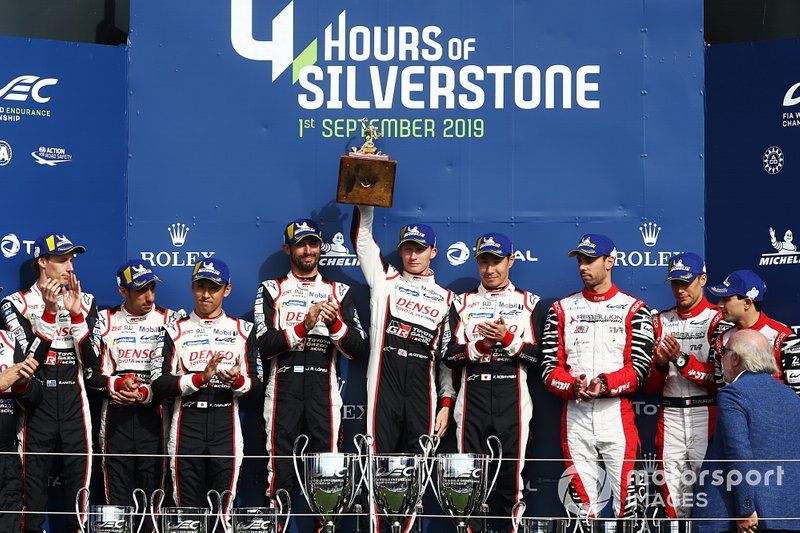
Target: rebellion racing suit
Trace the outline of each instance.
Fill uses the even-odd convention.
[[[0,457],[0,531],[20,531],[22,505],[22,463],[18,454],[12,454],[18,450],[23,431],[21,407],[27,411],[36,407],[42,399],[42,385],[38,378],[34,376],[24,386],[13,386],[5,390],[0,390],[0,452],[4,452]],[[55,332],[55,316],[45,313],[37,333],[37,338],[29,345],[27,355],[22,347],[9,332],[0,331],[0,373],[13,365],[22,361],[28,356],[43,360],[50,348],[52,336]]]
[[[464,367],[454,413],[459,451],[463,453],[488,453],[486,438],[493,434],[500,438],[504,459],[496,489],[502,501],[502,511],[489,513],[494,515],[511,516],[513,504],[525,497],[526,492],[523,476],[532,410],[532,403],[527,382],[528,367],[538,363],[540,349],[541,325],[540,298],[536,295],[517,289],[510,282],[504,289],[488,290],[481,285],[476,290],[458,296],[454,301],[450,316],[451,339],[445,355],[445,363],[452,368]],[[486,349],[477,328],[480,323],[500,319],[507,325],[507,334],[494,348]]]
[[[131,315],[122,305],[99,312],[92,336],[83,341],[80,346],[82,352],[92,350],[99,355],[100,370],[105,382],[105,391],[109,397],[113,391],[119,391],[126,375],[134,375],[142,379],[137,403],[128,406],[112,403],[107,397],[102,403],[99,438],[103,453],[113,455],[102,457],[102,466],[106,503],[114,505],[133,505],[132,491],[140,487],[149,495],[157,488],[163,488],[165,471],[163,457],[137,457],[138,454],[155,455],[164,454],[166,438],[162,406],[158,402],[154,403],[150,382],[151,360],[155,355],[162,326],[182,316],[176,312],[158,307],[142,316]]]
[[[86,387],[100,387],[104,381],[99,374],[97,361],[92,350],[78,357],[77,347],[93,328],[97,317],[95,301],[91,294],[83,293],[81,297],[81,313],[71,316],[59,296],[55,330],[50,350],[40,360],[36,375],[44,386],[42,400],[39,406],[26,412],[20,448],[23,454],[23,497],[25,508],[29,513],[23,517],[23,527],[30,531],[41,531],[47,499],[48,480],[53,456],[43,455],[24,455],[28,452],[62,452],[72,454],[64,457],[61,475],[65,506],[72,510],[78,489],[89,486],[91,467],[91,423]],[[27,291],[21,291],[8,296],[2,300],[2,328],[11,331],[25,350],[29,349],[41,329],[51,327],[44,325],[48,320],[44,301],[38,287],[34,285]],[[71,514],[65,518],[69,530],[78,528],[76,517]]]
[[[769,317],[762,311],[757,321],[749,328],[762,334],[772,345],[778,371],[775,377],[790,386],[800,396],[800,338],[788,326]],[[739,326],[734,326],[718,336],[715,345],[715,353],[720,353],[732,334],[741,329]],[[720,358],[716,358],[716,364],[717,386],[724,386]]]
[[[294,483],[294,472],[289,459],[276,459],[276,456],[290,456],[297,436],[305,433],[309,438],[309,452],[337,452],[341,441],[341,409],[343,404],[339,389],[336,356],[337,350],[349,359],[365,356],[367,347],[352,299],[349,286],[341,283],[326,281],[319,274],[311,278],[298,278],[290,272],[285,278],[265,281],[259,286],[255,303],[255,326],[258,345],[262,359],[269,362],[264,404],[267,450],[270,457],[268,465],[269,496],[274,498],[276,490],[283,488],[290,491]],[[318,302],[327,300],[331,295],[339,305],[341,314],[329,329],[321,319],[310,331],[306,329],[303,322],[310,307]]]
[[[373,446],[376,453],[419,452],[419,435],[434,433],[437,404],[437,382],[441,406],[451,407],[455,396],[451,370],[443,366],[441,354],[449,339],[447,316],[454,294],[435,283],[434,275],[413,275],[405,272],[400,273],[382,259],[379,248],[372,235],[374,208],[357,205],[354,211],[352,238],[361,267],[370,289],[371,328],[370,335],[370,354],[367,379],[367,433],[374,438]]]
[[[175,503],[180,507],[205,507],[207,491],[213,489],[220,493],[228,489],[231,493],[224,503],[223,509],[235,498],[237,483],[243,455],[243,444],[238,409],[238,397],[250,391],[253,384],[258,382],[257,369],[257,349],[251,323],[222,314],[214,319],[203,319],[193,312],[188,316],[165,326],[153,363],[151,382],[156,401],[169,397],[177,397],[173,411],[168,446]],[[224,355],[216,370],[230,370],[238,364],[241,374],[233,387],[226,385],[215,374],[208,384],[203,384],[203,372],[209,360],[217,354]],[[182,457],[186,455],[209,455],[207,458]]]
[[[547,317],[542,346],[544,383],[549,390],[564,399],[562,419],[562,445],[567,471],[571,476],[570,493],[573,503],[563,502],[572,511],[597,517],[608,499],[606,488],[597,459],[602,457],[614,502],[614,511],[617,516],[632,516],[636,509],[634,486],[630,483],[640,443],[629,395],[645,383],[651,363],[654,335],[650,312],[644,302],[619,290],[613,285],[606,293],[597,294],[586,291],[576,293],[553,303]],[[578,400],[574,390],[575,379],[584,374],[588,380],[598,377],[605,380],[608,389],[594,400]]]
[[[731,325],[722,321],[721,311],[704,298],[696,305],[685,313],[673,308],[655,315],[654,322],[656,342],[660,342],[669,334],[680,344],[681,355],[666,367],[656,364],[654,359],[645,388],[647,393],[662,392],[661,407],[659,411],[656,438],[657,457],[663,474],[663,481],[659,487],[667,515],[672,518],[688,518],[693,504],[693,485],[689,476],[683,472],[691,471],[697,474],[704,458],[714,425],[716,384],[714,379],[715,361],[711,349],[718,335]]]

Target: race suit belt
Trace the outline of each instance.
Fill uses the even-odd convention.
[[[712,406],[716,405],[716,398],[711,396],[702,396],[700,397],[688,397],[684,398],[676,397],[663,397],[660,404],[664,407],[685,408],[707,406]]]

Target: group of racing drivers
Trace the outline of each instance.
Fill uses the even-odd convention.
[[[75,257],[86,250],[59,233],[37,238],[33,251],[36,284],[1,300],[0,367],[14,381],[0,393],[0,508],[0,531],[41,531],[47,506],[48,478],[55,455],[61,456],[60,475],[66,502],[90,483],[93,447],[87,388],[103,395],[99,440],[106,503],[131,506],[136,487],[148,493],[165,486],[168,467],[175,506],[204,507],[209,489],[222,494],[226,508],[235,496],[244,451],[237,398],[263,388],[267,453],[267,494],[274,500],[279,489],[293,489],[294,472],[289,460],[298,434],[309,436],[309,452],[338,451],[343,436],[336,356],[368,360],[366,429],[375,453],[420,453],[419,435],[444,435],[453,420],[458,451],[487,454],[487,436],[499,438],[504,458],[490,515],[511,516],[526,495],[525,469],[533,407],[528,386],[528,372],[540,372],[546,389],[563,399],[561,451],[571,474],[570,496],[589,516],[600,512],[597,460],[601,458],[612,489],[615,515],[628,516],[637,511],[631,474],[641,447],[630,397],[637,390],[661,394],[655,449],[666,481],[661,488],[667,516],[690,517],[692,486],[681,473],[700,467],[713,426],[716,390],[724,384],[716,355],[732,332],[746,327],[761,332],[773,345],[781,379],[800,393],[800,342],[789,327],[766,316],[761,307],[767,286],[753,271],[738,270],[708,291],[719,299],[715,306],[705,298],[706,270],[702,257],[688,252],[671,257],[667,272],[676,306],[664,312],[652,312],[643,301],[620,290],[612,281],[616,247],[608,236],[586,233],[568,254],[576,259],[583,289],[554,302],[545,313],[539,296],[514,286],[509,277],[515,255],[510,238],[498,232],[480,235],[473,250],[481,282],[474,290],[458,295],[436,283],[430,264],[437,253],[434,229],[421,223],[402,227],[397,249],[403,268],[399,270],[385,261],[373,236],[373,207],[355,207],[351,237],[370,292],[370,328],[367,340],[348,285],[324,279],[318,269],[323,243],[319,225],[311,219],[297,219],[285,226],[283,247],[291,266],[287,275],[260,283],[256,294],[253,323],[227,315],[222,304],[232,289],[229,267],[215,256],[195,263],[190,280],[195,306],[188,315],[155,305],[157,275],[146,261],[129,261],[116,272],[122,304],[99,311],[92,294],[84,293],[73,269]],[[68,528],[77,529],[77,517],[67,516]],[[263,365],[263,386],[257,370],[259,358]]]

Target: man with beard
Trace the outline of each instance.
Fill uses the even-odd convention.
[[[149,494],[164,484],[164,459],[156,456],[163,454],[166,442],[161,404],[154,403],[150,381],[151,361],[155,354],[161,328],[182,315],[155,305],[156,283],[160,280],[147,263],[134,259],[121,266],[117,273],[118,290],[123,299],[122,304],[100,312],[92,336],[86,338],[80,347],[82,351],[93,350],[99,355],[101,372],[105,381],[105,394],[101,414],[99,441],[103,452],[112,455],[101,459],[106,503],[112,505],[133,505],[132,491],[139,487]]]
[[[288,224],[284,232],[284,251],[290,259],[290,272],[282,278],[264,281],[258,288],[255,304],[255,326],[260,355],[268,366],[264,408],[267,448],[270,458],[268,465],[268,484],[270,497],[274,499],[277,489],[291,490],[294,483],[294,473],[290,460],[275,457],[291,455],[294,442],[298,435],[305,434],[309,437],[309,452],[336,452],[341,442],[341,416],[342,400],[339,392],[336,351],[341,352],[348,360],[366,355],[366,344],[348,285],[323,279],[318,270],[322,241],[322,236],[318,225],[311,219],[297,219]]]
[[[644,302],[619,290],[612,280],[612,270],[616,261],[616,248],[609,237],[597,234],[585,234],[568,255],[577,259],[578,271],[584,286],[582,291],[574,293],[553,303],[547,317],[542,346],[544,384],[550,391],[564,399],[562,422],[562,448],[567,469],[571,473],[570,494],[574,502],[564,502],[574,513],[596,518],[605,503],[600,499],[603,473],[599,468],[598,458],[602,458],[613,495],[615,516],[630,517],[639,512],[631,479],[640,446],[630,395],[645,383],[651,363],[654,337],[651,313]]]
[[[38,271],[38,280],[30,289],[17,292],[3,299],[1,328],[11,331],[24,350],[28,350],[51,315],[55,315],[56,326],[50,350],[39,362],[36,375],[44,385],[41,404],[26,412],[21,450],[23,454],[23,497],[27,513],[22,520],[25,531],[42,531],[48,491],[48,480],[53,459],[48,453],[65,452],[60,475],[65,505],[72,510],[77,492],[83,487],[88,487],[91,473],[91,423],[86,388],[102,385],[103,380],[98,371],[96,359],[91,351],[79,356],[77,348],[84,337],[89,335],[95,324],[97,311],[93,295],[83,292],[74,271],[74,259],[86,250],[83,246],[73,244],[66,235],[54,233],[38,238],[33,245],[34,268]],[[59,288],[57,307],[50,306],[44,293],[54,280]],[[65,517],[68,530],[78,529],[77,518],[71,513]],[[86,510],[81,504],[81,514]]]

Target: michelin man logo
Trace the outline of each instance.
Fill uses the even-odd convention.
[[[218,271],[212,262],[202,262],[202,266],[198,269],[198,273],[210,273],[214,275],[220,275],[219,269]]]
[[[583,246],[591,248],[595,248],[596,246],[591,240],[589,237],[585,237],[587,238],[582,239],[579,245],[579,246]]]
[[[746,296],[751,299],[753,300],[757,298],[758,297],[760,293],[758,289],[754,287],[747,291]]]
[[[424,237],[424,233],[420,232],[417,226],[407,226],[403,234],[403,238],[414,237]]]
[[[678,260],[674,261],[671,267],[671,270],[680,270],[685,271],[689,270],[689,267],[685,266],[682,262],[682,260],[678,259]]]
[[[337,232],[331,239],[331,243],[323,242],[322,247],[322,252],[319,264],[322,266],[358,266],[359,262],[355,254],[352,254],[348,248],[344,244],[345,238],[341,232]]]

